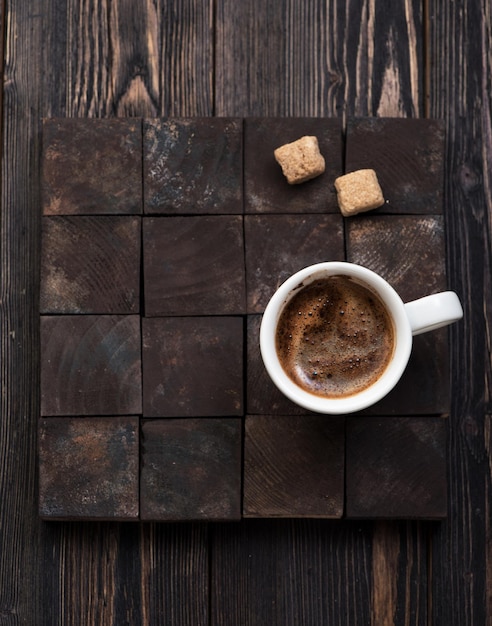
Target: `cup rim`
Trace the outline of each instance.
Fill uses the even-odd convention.
[[[266,306],[260,325],[260,351],[266,369],[273,382],[285,396],[303,408],[317,413],[334,414],[342,414],[356,412],[375,404],[392,390],[401,377],[410,357],[412,342],[412,333],[403,302],[398,294],[388,282],[372,270],[357,264],[339,261],[327,261],[308,266],[291,275],[285,282],[280,285]],[[278,358],[275,343],[276,329],[279,317],[284,305],[292,298],[298,289],[321,277],[335,275],[347,275],[357,279],[375,292],[383,301],[390,313],[394,325],[395,335],[395,346],[391,360],[381,377],[371,386],[350,396],[339,398],[329,398],[318,396],[299,387],[285,372]]]

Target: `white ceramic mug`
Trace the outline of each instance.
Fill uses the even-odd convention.
[[[270,300],[263,315],[260,331],[260,348],[265,367],[276,386],[291,400],[306,409],[324,414],[344,414],[361,410],[377,402],[390,392],[399,380],[407,365],[411,353],[413,336],[448,325],[462,318],[463,312],[458,296],[452,290],[431,295],[405,304],[390,284],[380,276],[371,270],[355,264],[342,262],[326,262],[307,267],[294,274],[281,285]],[[277,324],[284,307],[301,287],[328,276],[349,276],[377,294],[389,313],[394,327],[394,347],[391,359],[385,370],[375,382],[361,391],[348,396],[336,397],[325,397],[305,390],[295,383],[284,370],[277,354],[276,343]]]

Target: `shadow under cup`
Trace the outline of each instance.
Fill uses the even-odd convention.
[[[412,346],[412,332],[404,303],[393,288],[382,278],[371,270],[354,264],[342,262],[327,262],[305,268],[292,276],[281,285],[272,297],[264,312],[260,329],[260,349],[265,366],[272,380],[284,395],[300,406],[311,411],[328,414],[343,414],[361,410],[377,402],[390,392],[400,379],[408,363]],[[394,340],[393,353],[387,366],[378,378],[371,384],[360,391],[337,397],[329,397],[301,388],[284,370],[277,352],[277,328],[279,319],[285,307],[296,294],[314,282],[334,276],[346,276],[375,294],[384,306],[392,322]]]

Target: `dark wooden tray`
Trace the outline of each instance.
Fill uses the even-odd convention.
[[[444,221],[442,202],[444,127],[440,120],[350,119],[344,129],[339,119],[307,118],[196,118],[192,119],[47,119],[43,125],[42,265],[41,270],[41,413],[39,425],[40,514],[44,519],[187,520],[238,520],[245,517],[443,518],[446,514],[446,442],[449,405],[448,342],[446,329],[416,337],[409,367],[396,389],[382,402],[361,414],[333,417],[307,413],[288,401],[274,387],[263,368],[257,343],[261,315],[275,288],[294,271],[314,262],[345,259],[377,270],[408,300],[446,289]],[[381,209],[345,220],[338,210],[333,182],[340,173],[364,167],[376,169],[387,201]],[[273,149],[306,134],[316,135],[328,167],[323,175],[302,185],[289,187],[273,157]]]

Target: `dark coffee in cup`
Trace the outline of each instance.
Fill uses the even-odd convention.
[[[343,398],[359,393],[376,382],[386,369],[392,357],[394,347],[395,333],[391,318],[384,304],[374,292],[349,276],[337,275],[319,279],[305,286],[300,286],[297,292],[285,306],[279,318],[276,331],[276,348],[281,365],[289,377],[299,386],[310,393],[329,398]]]

